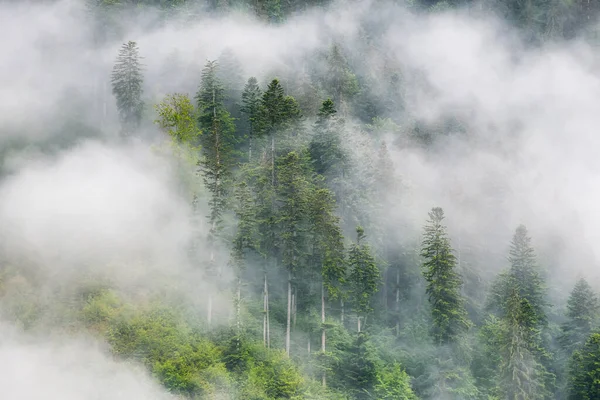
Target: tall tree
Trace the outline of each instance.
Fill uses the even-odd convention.
[[[540,331],[538,327],[537,315],[534,309],[526,298],[521,297],[518,290],[514,288],[510,293],[506,303],[506,312],[503,319],[503,331],[501,345],[502,360],[500,365],[501,379],[500,389],[507,400],[522,400],[545,399],[549,394],[544,383],[547,373],[545,368],[541,362],[539,356],[542,350],[539,346],[540,340]]]
[[[243,275],[245,271],[248,256],[248,252],[258,250],[258,233],[256,217],[256,210],[251,190],[245,181],[241,181],[236,185],[234,195],[234,212],[237,218],[237,227],[232,244],[231,263],[234,268],[236,281],[235,285],[236,291],[234,300],[236,312],[236,329],[238,337],[241,335],[241,305],[242,299],[241,292]]]
[[[373,296],[378,290],[378,286],[380,282],[380,272],[369,245],[362,242],[366,238],[363,228],[359,226],[356,228],[357,236],[356,243],[353,244],[349,252],[348,259],[348,265],[350,270],[349,281],[354,302],[354,307],[357,314],[357,330],[361,333],[361,321],[365,321],[367,317],[373,310]]]
[[[433,334],[436,342],[441,343],[453,342],[468,329],[470,324],[461,294],[462,280],[456,269],[456,260],[447,235],[446,228],[443,224],[444,214],[442,208],[434,207],[429,214],[429,220],[426,226],[422,246],[421,255],[424,259],[423,266],[423,274],[427,282],[427,292],[431,306],[431,311],[433,319]]]
[[[252,161],[253,140],[260,131],[260,112],[262,92],[255,77],[250,77],[247,82],[242,93],[242,103],[241,112],[246,115],[247,121],[248,151],[248,161]]]
[[[508,299],[512,290],[516,288],[520,297],[526,299],[536,314],[536,320],[541,325],[545,325],[547,320],[545,309],[547,304],[545,298],[545,284],[536,262],[536,258],[527,229],[524,225],[520,225],[516,230],[510,245],[509,256],[510,267],[508,271],[502,273],[492,286],[489,300],[488,308],[501,315],[505,312]]]
[[[569,320],[562,325],[562,334],[559,339],[563,348],[567,351],[567,355],[570,356],[574,350],[581,348],[591,333],[597,322],[599,309],[600,305],[596,294],[585,279],[581,278],[576,283],[567,302],[567,311],[566,315]]]
[[[281,242],[282,262],[288,276],[287,285],[287,314],[285,343],[286,353],[290,355],[291,335],[292,295],[293,279],[300,266],[306,251],[305,244],[305,238],[303,234],[305,218],[309,211],[308,204],[310,185],[307,175],[305,159],[295,152],[291,152],[281,157],[278,162],[278,179],[277,194],[279,206],[278,220]]]
[[[596,332],[588,337],[582,349],[575,352],[572,358],[569,369],[570,377],[568,400],[591,400],[600,398],[600,333]]]
[[[326,352],[326,298],[336,299],[341,297],[342,286],[345,282],[346,272],[343,237],[339,223],[339,218],[335,214],[335,201],[329,189],[319,189],[312,191],[309,202],[310,208],[311,229],[313,233],[313,252],[315,256],[315,262],[320,265],[320,271],[322,279],[321,286],[321,350],[323,357]],[[324,368],[322,378],[322,384],[326,387],[326,371]]]
[[[142,99],[143,89],[143,79],[141,59],[137,45],[135,41],[130,41],[122,45],[113,68],[111,79],[112,85],[112,89],[117,101],[117,106],[121,123],[121,133],[125,136],[132,135],[140,126],[144,104]]]
[[[227,196],[230,184],[231,164],[234,140],[233,136],[234,126],[231,118],[223,103],[223,88],[216,75],[217,65],[216,61],[209,61],[203,70],[200,87],[196,97],[198,104],[198,124],[204,133],[201,137],[201,141],[204,157],[200,164],[205,184],[211,195],[209,202],[210,209],[209,222],[210,227],[208,239],[210,250],[210,263],[208,273],[215,278],[220,274],[221,266],[215,261],[217,244],[222,229],[223,215],[226,210]],[[212,318],[212,294],[208,302],[208,321],[210,326]]]
[[[331,49],[327,57],[328,72],[327,71],[325,84],[335,103],[338,108],[344,116],[348,113],[349,109],[348,103],[359,93],[359,88],[358,81],[355,75],[351,70],[341,48],[335,43]]]

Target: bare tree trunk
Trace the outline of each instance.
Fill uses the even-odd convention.
[[[241,279],[238,275],[237,283],[236,304],[236,328],[238,339],[241,334]]]
[[[341,321],[342,327],[344,324],[344,315],[345,317],[344,303],[343,299],[340,300],[341,306]]]
[[[296,327],[297,311],[297,291],[295,287],[293,288],[292,303],[292,328],[295,332]]]
[[[291,276],[291,272],[288,272],[288,277],[287,300],[287,311],[286,332],[286,336],[285,343],[286,353],[289,357],[290,353],[291,335],[291,315],[292,289]]]
[[[357,318],[357,332],[360,333],[361,331],[361,319],[359,315]]]
[[[396,280],[395,301],[396,321],[396,336],[399,336],[400,326],[400,318],[399,314],[400,310],[400,272],[399,268],[397,268],[396,273]]]
[[[264,282],[263,305],[263,343],[265,347],[270,348],[270,331],[269,308],[269,295],[268,288],[267,275],[265,271],[264,278]]]
[[[326,352],[326,340],[325,317],[325,287],[322,282],[321,293],[321,320],[322,324],[321,333],[321,350],[323,354]],[[326,387],[326,372],[327,371],[323,370],[322,379],[322,383],[323,387]]]

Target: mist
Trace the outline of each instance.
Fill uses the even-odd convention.
[[[292,15],[285,23],[269,25],[240,11],[217,15],[198,7],[165,19],[153,8],[122,14],[117,37],[98,37],[84,2],[64,0],[45,3],[0,3],[0,36],[10,39],[0,41],[0,172],[0,236],[3,259],[22,262],[45,274],[47,288],[82,270],[109,278],[126,292],[134,286],[157,290],[167,278],[194,306],[205,307],[203,293],[215,286],[189,260],[187,247],[194,234],[191,194],[182,187],[179,160],[159,149],[165,138],[151,122],[155,119],[153,106],[170,92],[196,93],[203,65],[230,50],[237,59],[243,84],[248,77],[256,76],[263,88],[276,75],[285,84],[300,76],[328,74],[322,57],[335,42],[343,49],[353,70],[394,105],[385,116],[398,123],[395,132],[383,132],[379,139],[388,143],[399,191],[385,200],[386,224],[397,229],[398,245],[414,246],[430,209],[436,205],[444,208],[454,248],[469,242],[480,274],[490,280],[507,266],[507,249],[516,225],[527,224],[554,295],[562,305],[575,280],[583,275],[600,288],[600,248],[600,214],[595,211],[600,200],[600,159],[597,155],[600,93],[598,49],[582,39],[549,41],[541,46],[529,46],[515,28],[490,14],[466,10],[421,13],[406,5],[378,1],[338,2]],[[41,338],[29,346],[11,336],[0,344],[0,359],[6,359],[1,385],[12,400],[35,398],[40,394],[20,380],[42,379],[51,398],[169,398],[144,374],[78,342],[65,345]],[[120,45],[129,40],[137,41],[145,65],[144,78],[145,121],[142,140],[118,140],[118,122],[115,101],[110,91],[110,72]],[[347,124],[345,144],[355,158],[373,162],[372,153],[363,153],[363,142],[369,134],[360,127],[362,115],[344,114]],[[426,127],[436,140],[430,148],[407,142],[416,123]],[[385,70],[398,70],[404,85],[402,91],[390,93]],[[220,307],[230,311],[231,295],[223,294]],[[459,122],[453,131],[446,130],[449,117]],[[208,215],[208,207],[202,203],[200,215]]]

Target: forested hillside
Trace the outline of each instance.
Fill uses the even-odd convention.
[[[507,1],[93,0],[12,2],[0,3],[0,314],[0,399],[212,399],[483,400],[600,399],[599,252],[600,235],[598,134],[600,94],[597,1]]]

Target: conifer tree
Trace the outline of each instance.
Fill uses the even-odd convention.
[[[357,236],[356,243],[353,244],[348,255],[348,265],[350,270],[349,281],[354,302],[354,307],[357,314],[357,330],[361,333],[361,323],[373,310],[373,306],[372,302],[374,294],[378,291],[378,286],[380,282],[380,272],[369,245],[362,242],[366,238],[363,228],[360,226],[356,228]]]
[[[425,227],[425,232],[422,246],[421,255],[424,259],[423,266],[423,274],[427,282],[427,292],[431,306],[431,311],[433,319],[433,334],[436,342],[441,343],[453,342],[469,328],[470,323],[467,316],[460,290],[462,285],[461,277],[456,270],[456,260],[446,232],[446,228],[442,223],[444,216],[442,208],[437,207],[432,209],[429,215],[430,219]]]
[[[305,254],[305,239],[303,233],[304,222],[309,210],[308,197],[310,188],[310,184],[307,175],[305,159],[295,152],[290,152],[278,161],[278,179],[277,194],[279,206],[278,220],[281,242],[282,263],[288,275],[287,288],[287,313],[285,346],[287,355],[290,354],[291,337],[292,289],[293,280]]]
[[[241,332],[241,314],[240,316],[242,298],[241,294],[242,280],[246,267],[248,252],[258,250],[258,234],[256,216],[256,211],[251,191],[248,185],[245,181],[241,181],[236,186],[234,194],[234,212],[237,218],[237,227],[232,244],[231,263],[234,268],[236,281],[235,285],[236,289],[235,298],[234,302],[236,311],[236,325],[237,335],[239,336]]]
[[[225,109],[223,103],[223,88],[216,76],[217,65],[215,61],[209,61],[203,70],[200,87],[196,97],[198,104],[198,123],[203,132],[201,139],[204,157],[200,164],[205,184],[211,195],[209,202],[210,209],[209,222],[210,227],[208,240],[210,248],[210,264],[208,274],[215,276],[220,273],[220,267],[215,259],[217,242],[222,228],[223,215],[226,210],[227,193],[229,189],[233,143],[233,135],[234,127],[230,115]],[[210,326],[212,316],[212,297],[209,297],[208,312],[208,321]]]
[[[520,225],[516,230],[512,240],[509,252],[509,257],[510,267],[508,271],[502,273],[499,277],[493,284],[491,290],[488,308],[502,316],[506,309],[506,303],[512,290],[516,287],[520,297],[526,299],[536,314],[536,319],[540,325],[546,325],[546,317],[545,308],[546,306],[544,281],[540,274],[536,261],[534,250],[531,244],[531,239],[528,235],[527,229],[524,225]]]
[[[332,96],[335,104],[341,111],[342,115],[346,115],[348,108],[348,102],[359,93],[358,79],[350,69],[347,61],[342,52],[341,48],[335,43],[327,57],[328,69],[326,82],[326,86],[329,92]]]
[[[582,348],[574,353],[569,366],[569,389],[568,400],[591,400],[600,398],[600,333],[596,332],[589,336]]]
[[[342,286],[345,282],[346,272],[343,238],[338,218],[335,214],[335,202],[331,192],[327,189],[312,190],[309,203],[310,207],[311,230],[313,231],[313,251],[316,263],[320,264],[322,281],[321,286],[321,352],[324,357],[326,350],[326,298],[336,299],[341,297]],[[326,372],[324,369],[322,377],[322,384],[326,387]]]
[[[506,303],[506,313],[503,319],[503,330],[501,344],[502,361],[500,366],[501,378],[500,390],[507,400],[522,400],[545,399],[549,394],[543,382],[549,377],[545,368],[540,362],[540,355],[542,351],[539,345],[541,341],[536,312],[527,299],[521,297],[517,288],[512,289]]]
[[[242,103],[241,112],[246,115],[247,121],[248,149],[248,158],[251,163],[252,159],[253,140],[260,131],[260,116],[261,98],[262,94],[256,78],[250,77],[247,82],[242,93]]]
[[[599,307],[598,297],[584,278],[580,278],[576,283],[571,293],[567,303],[567,314],[568,321],[562,325],[562,334],[559,339],[562,346],[570,357],[573,351],[580,348],[584,344],[597,322]]]
[[[316,173],[328,177],[330,181],[332,176],[337,178],[340,174],[347,157],[342,148],[339,130],[340,121],[335,117],[337,112],[331,99],[327,99],[323,103],[319,111],[315,125],[315,133],[309,146],[309,149]]]
[[[112,89],[117,101],[117,106],[121,123],[121,131],[122,135],[127,136],[131,135],[139,128],[141,120],[144,104],[142,99],[143,89],[143,79],[141,59],[136,42],[130,41],[122,45],[113,68],[111,79],[112,85]]]

